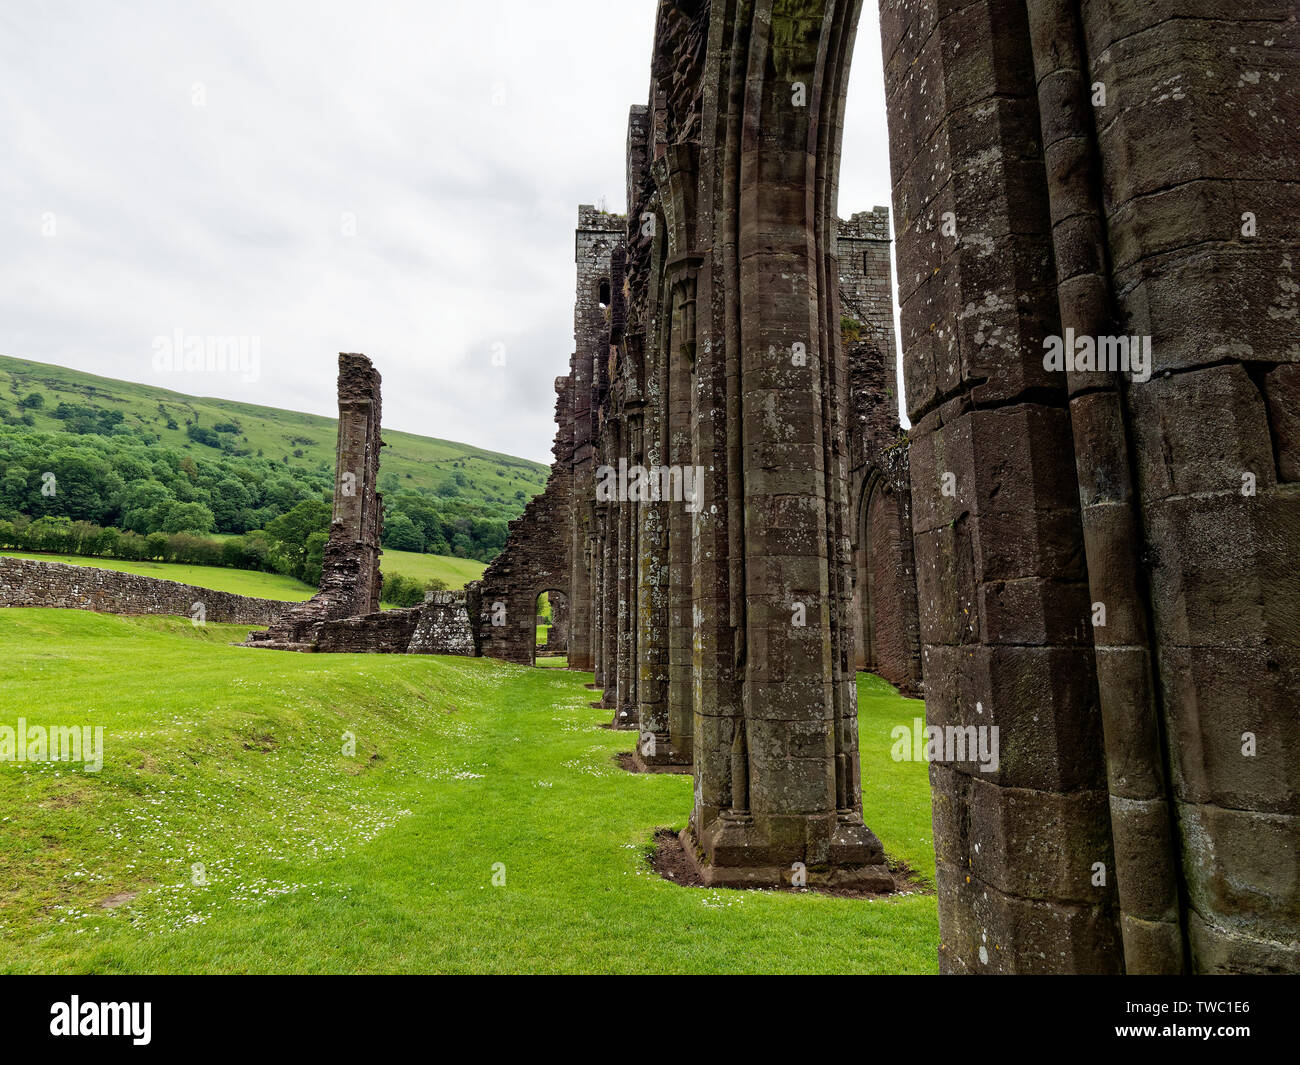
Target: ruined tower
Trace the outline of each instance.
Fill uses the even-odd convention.
[[[594,467],[595,419],[592,402],[598,362],[607,355],[609,339],[609,311],[612,301],[612,253],[623,244],[626,219],[586,205],[580,206],[575,237],[576,288],[574,308],[574,353],[571,364],[573,388],[572,494],[575,514],[571,529],[569,599],[569,665],[576,669],[595,670],[597,650],[593,643],[594,569],[597,564],[596,544],[599,538],[595,513]]]

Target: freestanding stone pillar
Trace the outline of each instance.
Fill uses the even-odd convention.
[[[248,642],[290,646],[311,643],[314,633],[324,621],[372,613],[379,610],[382,501],[377,486],[381,440],[381,377],[365,355],[340,353],[338,360],[338,389],[339,421],[336,454],[336,478],[329,538],[323,550],[322,574],[318,593],[309,601],[292,607],[265,632],[251,634]]]

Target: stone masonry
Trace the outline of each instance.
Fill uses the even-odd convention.
[[[943,969],[950,972],[1300,972],[1300,485],[1295,461],[1300,390],[1296,268],[1300,260],[1300,36],[1294,2],[1246,0],[1227,5],[1173,0],[880,0],[911,448],[914,538],[929,723],[1000,728],[1000,769],[984,774],[972,764],[931,764]],[[1058,367],[1044,359],[1054,339],[1082,338],[1113,361]],[[1118,361],[1119,336],[1150,349],[1149,373]]]
[[[925,696],[927,722],[951,737],[993,739],[995,763],[948,751],[930,762],[943,971],[978,973],[1300,972],[1300,372],[1295,265],[1300,244],[1300,40],[1294,3],[1248,0],[1229,6],[1173,0],[880,0],[909,433],[897,429],[886,210],[835,218],[841,121],[860,0],[659,0],[648,99],[628,116],[626,218],[579,209],[574,359],[558,390],[553,475],[465,605],[477,651],[520,662],[532,660],[537,594],[568,589],[570,663],[589,670],[614,726],[636,728],[639,765],[694,772],[694,800],[682,843],[708,885],[782,885],[803,869],[812,884],[888,890],[883,848],[862,817],[854,669],[868,667]],[[344,626],[410,648],[424,615],[357,615]],[[368,557],[353,546],[361,588]]]
[[[340,353],[338,363],[339,418],[333,515],[324,551],[320,589],[312,599],[281,614],[267,632],[250,634],[248,643],[285,649],[311,648],[323,623],[379,611],[380,583],[379,559],[382,528],[382,498],[377,490],[381,440],[381,377],[365,355]]]
[[[851,616],[854,629],[855,667],[876,672],[910,695],[921,691],[921,650],[912,536],[908,440],[899,426],[889,210],[879,206],[838,223],[837,252],[843,335],[848,367],[850,404],[848,427],[849,498],[853,501],[852,543],[854,578]]]
[[[842,106],[860,4],[856,0],[660,1],[647,105],[632,108],[628,129],[628,215],[621,242],[611,234],[579,283],[575,330],[571,645],[619,725],[636,727],[642,765],[693,767],[696,796],[684,842],[709,884],[778,884],[801,862],[815,881],[869,886],[885,882],[882,848],[861,819],[854,666],[868,666],[927,696],[927,721],[951,735],[999,737],[996,767],[950,754],[931,762],[943,967],[948,972],[1227,972],[1300,970],[1300,758],[1300,558],[1300,350],[1296,343],[1298,42],[1295,5],[1061,0],[880,0],[910,434],[896,429],[884,210],[834,219]],[[602,468],[700,468],[692,505],[662,493],[596,498]],[[1121,336],[1153,351],[1153,366],[1052,365],[1044,355],[1067,337],[1116,356]]]
[[[86,610],[123,615],[171,615],[213,622],[255,626],[269,624],[286,609],[286,602],[235,595],[167,580],[94,567],[0,556],[0,607],[42,607]]]

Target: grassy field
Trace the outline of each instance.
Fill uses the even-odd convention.
[[[302,601],[311,597],[316,589],[294,578],[285,575],[207,566],[83,557],[77,556],[0,551],[2,555],[101,568],[176,581],[214,590],[255,597],[289,601]],[[397,573],[418,579],[422,583],[433,577],[441,577],[450,589],[460,589],[469,581],[480,576],[486,565],[473,560],[397,551],[385,551],[381,559],[381,568],[384,573]]]
[[[608,714],[590,707],[589,674],[450,657],[298,654],[231,647],[245,630],[225,625],[194,629],[186,619],[123,618],[77,611],[0,609],[0,638],[8,665],[0,679],[0,723],[103,725],[105,762],[97,775],[69,763],[0,763],[0,972],[935,972],[938,935],[935,898],[924,891],[881,901],[679,887],[649,872],[644,859],[656,826],[682,827],[692,802],[689,776],[626,774],[612,761],[635,737],[598,727]],[[889,730],[919,714],[922,706],[863,676],[861,710],[865,816],[891,854],[933,878],[926,766],[889,759]]]
[[[486,567],[485,563],[471,559],[384,549],[380,562],[382,572],[400,574],[423,583],[432,578],[439,578],[446,582],[449,589],[461,589],[470,581],[480,578]]]
[[[52,415],[60,402],[124,412],[124,424],[159,433],[160,443],[212,458],[219,453],[189,440],[185,430],[187,418],[205,426],[234,421],[241,427],[240,445],[292,467],[333,472],[338,421],[334,418],[220,399],[196,397],[167,389],[174,381],[165,374],[157,374],[157,386],[101,377],[59,366],[0,355],[0,403],[15,409],[19,398],[35,391],[45,396],[44,408],[33,411],[33,431],[62,431],[66,426]],[[517,491],[529,499],[543,489],[549,468],[539,463],[462,444],[384,428],[380,488],[385,491],[414,486],[437,489],[460,473],[466,482],[458,487],[459,499],[507,508],[512,516],[523,509]],[[337,371],[336,359],[323,356],[316,371],[332,379]],[[141,373],[153,373],[146,356],[139,365]],[[193,384],[194,377],[181,374],[175,380]],[[168,417],[179,427],[168,429]]]

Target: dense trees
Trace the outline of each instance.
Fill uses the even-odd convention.
[[[7,547],[131,558],[163,558],[234,566],[281,570],[315,583],[328,526],[333,479],[329,471],[307,469],[232,449],[237,423],[219,423],[201,433],[190,433],[192,448],[167,447],[123,424],[115,411],[60,402],[52,413],[66,426],[63,432],[36,431],[13,419],[0,427],[0,529]],[[448,482],[452,495],[409,486],[385,493],[384,546],[391,549],[441,554],[490,561],[504,544],[509,525],[501,517],[484,515],[480,506],[458,495],[470,482],[460,471]],[[45,397],[34,391],[19,402],[28,410],[43,408]],[[243,534],[234,548],[205,537],[212,534]],[[215,436],[220,447],[204,446],[207,432]]]

